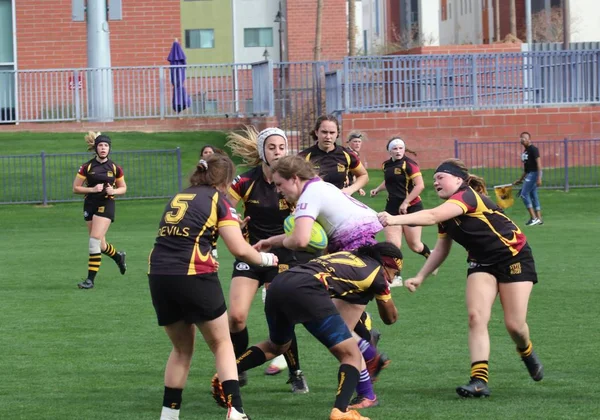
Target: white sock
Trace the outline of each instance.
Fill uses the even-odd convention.
[[[177,409],[177,410],[166,407],[163,406],[162,408],[160,420],[179,420],[179,414],[180,410]]]

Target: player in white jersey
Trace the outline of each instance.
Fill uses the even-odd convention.
[[[284,247],[294,250],[306,248],[310,240],[312,227],[315,221],[322,225],[328,236],[327,252],[350,251],[365,245],[376,244],[375,235],[384,228],[378,220],[376,212],[364,204],[347,195],[332,184],[323,181],[317,176],[312,164],[297,156],[287,156],[280,159],[272,165],[273,182],[289,203],[295,203],[295,228],[290,236],[283,234],[260,241],[254,245],[255,249],[267,252],[273,247]],[[369,361],[368,367],[364,361],[361,368],[359,384],[357,388],[357,397],[350,408],[367,408],[380,404],[373,390],[372,381],[387,364],[368,341],[355,336],[365,360]],[[340,313],[344,312],[344,301],[333,299]],[[349,329],[354,329],[356,325],[349,325]]]

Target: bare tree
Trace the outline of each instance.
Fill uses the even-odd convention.
[[[510,4],[510,34],[514,37],[518,36],[517,35],[516,13],[516,0],[509,0]]]
[[[355,56],[357,52],[356,49],[356,0],[348,0],[348,35],[349,51],[348,56]]]
[[[323,4],[324,0],[317,0],[317,5],[316,26],[315,39],[314,56],[313,61],[320,61],[321,55],[322,22],[323,8]]]

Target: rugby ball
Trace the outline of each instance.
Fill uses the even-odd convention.
[[[328,243],[327,235],[323,227],[319,223],[315,221],[312,227],[310,240],[308,245],[306,251],[315,253],[323,250],[327,247]],[[293,231],[295,226],[295,222],[294,215],[289,215],[284,222],[284,231],[286,235],[290,236]]]

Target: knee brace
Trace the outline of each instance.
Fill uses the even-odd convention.
[[[89,240],[89,254],[100,254],[101,252],[101,240],[99,239],[90,237]]]

